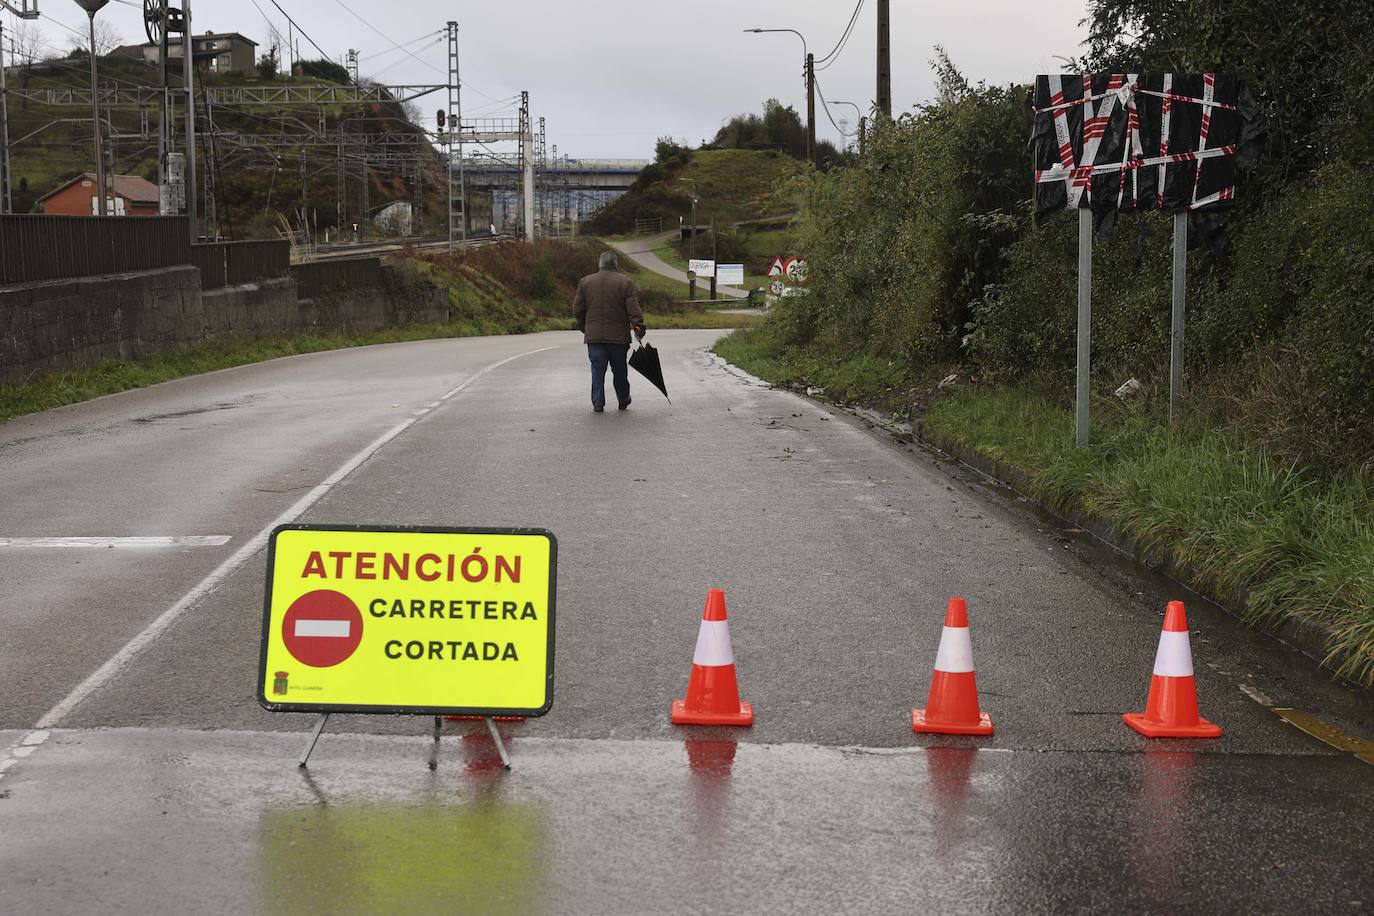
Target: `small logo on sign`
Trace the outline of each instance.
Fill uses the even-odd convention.
[[[279,671],[275,673],[273,685],[273,693],[276,695],[286,695],[288,688],[288,672],[283,671]]]

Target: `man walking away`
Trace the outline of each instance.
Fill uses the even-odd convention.
[[[604,380],[607,364],[611,369],[619,410],[625,410],[631,402],[627,365],[631,329],[637,339],[643,340],[645,332],[643,313],[637,301],[633,282],[618,270],[617,256],[610,251],[600,254],[598,272],[582,278],[579,283],[574,305],[577,328],[583,332],[591,366],[592,378],[591,397],[594,412],[603,412],[605,404]]]

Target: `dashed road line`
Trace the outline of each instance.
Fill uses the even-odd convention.
[[[209,536],[167,536],[91,537],[83,536],[65,537],[0,537],[0,547],[28,548],[153,548],[212,546],[221,546],[232,539],[226,535]]]
[[[322,498],[335,486],[393,440],[441,405],[489,373],[520,358],[555,349],[552,345],[523,352],[484,367],[445,393],[416,415],[398,424],[366,446],[243,545],[180,599],[160,615],[39,719],[36,728],[23,737],[0,762],[0,775],[31,750],[16,756],[15,749],[39,747],[46,741],[52,728],[86,699],[118,676],[124,669],[188,609],[196,604],[254,555],[265,547],[273,529],[296,519]]]

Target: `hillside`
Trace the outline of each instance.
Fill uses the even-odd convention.
[[[401,104],[301,106],[217,106],[210,112],[197,95],[198,158],[202,181],[208,171],[214,185],[220,233],[231,238],[276,237],[282,214],[294,215],[302,202],[302,163],[304,167],[305,198],[318,231],[334,228],[338,221],[337,166],[333,147],[282,145],[243,147],[224,139],[223,134],[269,134],[321,124],[331,134],[419,133]],[[41,105],[10,94],[9,107],[14,211],[31,212],[37,199],[79,173],[93,170],[89,109]],[[110,108],[108,133],[114,172],[157,180],[157,110]],[[85,89],[90,84],[87,58],[72,57],[7,68],[10,90]],[[394,200],[409,200],[410,177],[394,167],[369,168],[368,206],[373,213]],[[99,59],[101,83],[122,88],[155,85],[157,71],[138,61],[109,56]],[[424,168],[426,227],[437,231],[446,210],[442,161],[436,151]],[[323,76],[263,79],[235,74],[201,74],[204,85],[318,85],[339,82]],[[362,179],[358,162],[348,162],[344,223],[359,219]],[[177,128],[180,133],[183,121],[178,110]]]
[[[739,222],[786,215],[792,208],[783,190],[789,180],[803,173],[808,166],[800,160],[772,150],[721,149],[683,152],[646,168],[631,189],[599,211],[587,225],[587,231],[602,234],[619,234],[633,231],[636,219],[661,218],[664,230],[690,218],[693,188],[697,197],[697,222],[704,225],[714,216],[718,227],[725,228]]]

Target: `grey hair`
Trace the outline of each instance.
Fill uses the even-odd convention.
[[[611,251],[604,251],[599,258],[599,269],[618,269],[618,262],[617,255]]]

